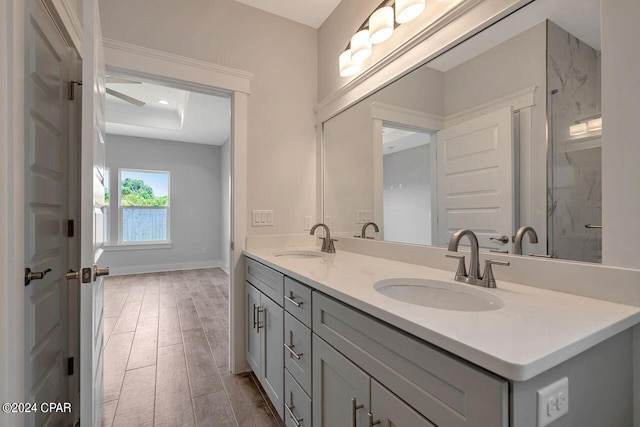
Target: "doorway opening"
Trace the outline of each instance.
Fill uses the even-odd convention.
[[[233,412],[222,383],[229,370],[229,288],[231,221],[231,97],[225,94],[215,95],[191,91],[126,76],[109,76],[107,80],[106,119],[106,151],[104,227],[105,245],[104,262],[111,267],[111,276],[105,281],[104,304],[104,400],[103,424],[107,425],[136,424],[195,424],[196,419],[206,424],[207,408],[214,401],[223,409],[222,415],[233,419]]]
[[[383,179],[383,224],[384,240],[398,242],[425,245],[432,245],[432,206],[431,199],[432,187],[431,176],[432,172],[431,145],[433,137],[432,132],[408,128],[385,122],[382,129]]]

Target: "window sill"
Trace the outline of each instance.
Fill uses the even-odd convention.
[[[172,248],[172,242],[151,242],[149,243],[137,243],[105,244],[104,249],[106,252],[119,251],[148,250],[163,249],[168,249]]]

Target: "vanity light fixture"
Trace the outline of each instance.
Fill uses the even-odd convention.
[[[164,99],[159,99],[157,102],[160,104],[164,105],[168,105],[171,103],[168,100]]]
[[[425,0],[396,0],[395,11],[396,21],[401,24],[406,23],[411,21],[420,15],[424,11],[425,7]]]
[[[569,127],[569,132],[570,136],[577,136],[602,130],[602,118],[600,114],[593,116],[579,120]]]
[[[370,57],[372,53],[372,45],[381,43],[389,39],[398,25],[412,21],[425,10],[425,0],[383,0],[373,13],[367,18],[352,37],[344,52],[339,57],[339,64],[340,76],[347,77],[356,73],[360,67],[359,63]],[[437,0],[441,2],[446,0]]]
[[[385,6],[375,11],[369,19],[370,40],[372,44],[376,44],[381,43],[389,39],[393,33],[394,29],[394,9],[390,6]]]
[[[351,60],[357,62],[361,62],[370,57],[372,50],[372,45],[370,39],[370,34],[369,30],[365,29],[357,32],[351,39]]]
[[[570,136],[576,136],[581,135],[587,133],[587,123],[580,123],[572,125],[571,125],[569,130]]]
[[[360,65],[356,63],[352,60],[351,49],[348,49],[342,53],[339,57],[339,62],[340,76],[345,77],[351,76],[356,73],[360,69]]]
[[[598,118],[593,119],[587,121],[587,130],[590,132],[600,130],[602,129],[602,118],[600,117]]]

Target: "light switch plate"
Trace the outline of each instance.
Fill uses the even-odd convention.
[[[546,427],[569,412],[569,399],[568,378],[564,377],[558,381],[542,389],[538,390],[537,395],[537,404],[538,408],[537,427]]]
[[[252,210],[252,226],[257,227],[274,226],[274,210]]]
[[[356,223],[359,224],[363,224],[371,221],[372,215],[372,211],[370,210],[357,210],[356,213]]]

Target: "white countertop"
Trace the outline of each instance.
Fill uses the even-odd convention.
[[[374,290],[373,284],[380,280],[394,278],[424,278],[454,283],[454,271],[447,271],[343,251],[320,258],[299,259],[273,256],[284,248],[245,250],[246,255],[343,302],[378,318],[430,343],[510,380],[525,381],[563,362],[595,345],[640,322],[640,308],[500,281],[500,267],[493,268],[497,283],[497,289],[486,289],[471,285],[464,285],[495,294],[505,302],[505,306],[495,311],[474,312],[450,311],[420,306],[391,299]],[[308,248],[287,248],[287,250],[318,250]]]

